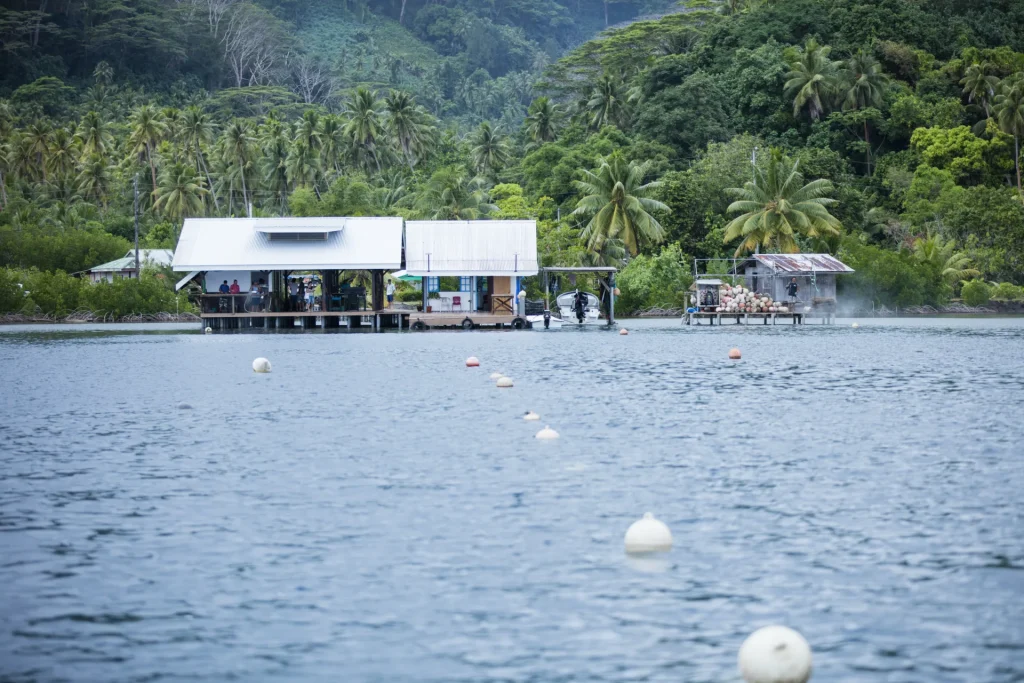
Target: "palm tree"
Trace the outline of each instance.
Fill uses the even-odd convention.
[[[999,84],[999,79],[990,73],[992,65],[988,63],[974,64],[966,69],[964,77],[958,82],[963,86],[963,94],[967,95],[968,103],[978,103],[982,108],[987,119],[991,116],[990,105]]]
[[[168,164],[161,171],[158,185],[153,194],[155,200],[153,206],[156,211],[176,225],[187,217],[201,214],[204,206],[203,198],[207,191],[203,179],[191,166],[180,163]]]
[[[488,121],[483,121],[470,139],[471,153],[477,172],[486,174],[499,170],[507,164],[510,154],[508,144],[504,137],[494,130]]]
[[[530,106],[526,119],[527,133],[535,145],[539,145],[554,141],[557,136],[557,128],[561,118],[561,112],[558,106],[547,97],[538,97]]]
[[[376,143],[383,133],[383,123],[380,113],[382,103],[373,92],[363,86],[355,90],[349,103],[345,113],[348,118],[345,128],[346,134],[358,152],[373,160],[379,173],[382,170],[376,151]]]
[[[266,186],[269,191],[277,195],[280,200],[282,213],[287,209],[287,197],[290,189],[288,169],[287,169],[290,146],[279,123],[275,119],[270,125],[265,126],[264,135],[261,143],[263,150],[263,166],[265,173]]]
[[[590,123],[593,128],[599,129],[605,125],[612,124],[623,126],[628,119],[627,94],[622,91],[623,86],[620,79],[605,72],[599,79],[586,105],[586,109],[590,116]]]
[[[184,112],[181,122],[181,130],[182,142],[187,152],[194,152],[197,173],[201,172],[205,175],[208,187],[212,187],[212,181],[203,152],[203,145],[209,145],[213,140],[215,135],[213,123],[210,117],[196,106],[190,106]],[[219,212],[219,204],[216,193],[211,191],[214,201],[215,207]]]
[[[664,230],[652,213],[660,211],[669,212],[669,207],[651,196],[660,183],[656,181],[647,183],[643,182],[649,168],[649,163],[626,162],[620,154],[614,153],[602,161],[596,172],[582,170],[583,179],[573,182],[584,195],[572,215],[590,218],[581,235],[591,251],[602,252],[605,242],[611,239],[620,239],[631,254],[636,255],[641,247],[660,242],[664,237]]]
[[[954,239],[943,241],[940,235],[929,233],[924,237],[918,237],[913,244],[914,255],[919,262],[933,264],[940,272],[944,280],[954,287],[962,281],[979,277],[981,273],[972,266],[971,260],[966,253],[956,251]]]
[[[235,170],[240,180],[243,198],[243,204],[248,212],[249,194],[246,179],[246,170],[254,163],[255,145],[250,125],[245,121],[236,119],[229,126],[223,135],[224,147],[224,158],[228,163],[229,167]]]
[[[414,98],[407,92],[392,90],[384,101],[387,114],[387,129],[392,139],[396,142],[410,169],[414,169],[416,155],[433,135],[433,127],[430,115],[415,103]]]
[[[344,126],[340,118],[334,115],[327,115],[321,120],[320,139],[322,145],[321,154],[325,169],[330,169],[338,173],[341,168],[341,160],[345,144]]]
[[[109,63],[105,61],[101,61],[96,64],[93,73],[93,77],[97,84],[104,86],[109,86],[113,79],[113,69]]]
[[[67,177],[74,169],[76,165],[76,151],[73,136],[69,130],[62,127],[55,129],[51,137],[49,152],[46,166],[54,180],[59,181]]]
[[[860,51],[847,61],[843,76],[844,86],[846,91],[843,104],[844,108],[857,110],[881,106],[885,86],[889,79],[883,72],[880,63],[868,53]],[[871,175],[871,152],[868,122],[866,117],[863,124],[866,149],[867,174]]]
[[[736,250],[736,255],[757,250],[760,246],[771,247],[780,252],[793,254],[799,251],[795,238],[799,235],[809,238],[838,233],[841,228],[840,222],[828,212],[828,207],[839,203],[828,196],[834,189],[830,180],[818,179],[804,185],[804,177],[798,171],[799,161],[789,162],[774,150],[767,170],[756,169],[757,182],[746,182],[743,188],[730,188],[725,191],[739,198],[726,209],[730,213],[743,212],[726,226],[724,242],[728,243],[742,237],[742,241]]]
[[[81,119],[75,138],[81,150],[81,158],[86,158],[96,154],[106,159],[113,144],[113,139],[109,123],[99,114],[95,111],[89,111]]]
[[[128,140],[133,153],[140,156],[144,155],[150,166],[153,188],[157,187],[157,178],[155,165],[152,152],[156,145],[167,133],[167,126],[162,119],[160,112],[151,104],[145,104],[135,110],[129,119],[129,125],[130,131]]]
[[[298,123],[296,134],[296,141],[301,141],[311,152],[316,153],[322,148],[321,131],[321,123],[320,118],[315,110],[310,109],[305,111],[302,118]]]
[[[786,75],[787,81],[784,86],[786,95],[794,98],[794,117],[798,117],[801,111],[806,107],[812,120],[817,121],[825,111],[826,104],[835,91],[837,63],[829,59],[831,47],[819,45],[814,38],[808,41],[802,54],[790,64],[791,71]]]
[[[489,202],[485,183],[482,179],[471,177],[463,166],[441,168],[432,175],[417,200],[417,207],[436,220],[473,220],[498,208]]]
[[[995,98],[993,108],[996,121],[1003,132],[1013,136],[1015,145],[1014,158],[1018,192],[1024,199],[1024,193],[1021,186],[1020,151],[1020,139],[1024,134],[1024,72],[1020,72],[1006,78],[1000,83],[999,92]]]
[[[97,153],[93,153],[82,161],[81,169],[77,177],[77,187],[83,197],[91,198],[102,203],[105,208],[111,184],[111,168],[104,157]]]
[[[37,173],[41,173],[41,178],[45,182],[47,177],[46,172],[46,166],[47,156],[50,150],[51,138],[53,128],[48,120],[42,119],[31,123],[25,131],[24,136],[29,152],[33,158],[34,171],[33,176],[38,177]]]
[[[292,145],[291,150],[286,159],[285,167],[288,180],[296,187],[305,187],[313,185],[319,199],[319,190],[315,188],[315,182],[319,174],[318,155],[308,146],[304,140],[299,139]]]

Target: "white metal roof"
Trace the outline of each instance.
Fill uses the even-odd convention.
[[[90,268],[87,272],[120,272],[126,270],[134,270],[136,266],[134,249],[130,249],[122,258]],[[169,249],[140,249],[139,254],[144,265],[149,264],[163,266],[170,265],[173,257],[173,251]]]
[[[522,276],[537,275],[538,269],[536,221],[531,220],[481,220],[477,221],[407,221],[406,226],[406,269],[411,276]]]
[[[173,261],[174,271],[247,270],[298,270],[397,269],[401,265],[402,217],[376,218],[328,217],[323,218],[194,218],[185,220]],[[270,233],[311,232],[328,233],[326,240],[271,240]]]

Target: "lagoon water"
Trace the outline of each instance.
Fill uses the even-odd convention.
[[[0,681],[739,681],[735,659],[743,638],[759,626],[780,622],[801,630],[815,650],[815,681],[1004,682],[1024,680],[1024,327],[1022,319],[921,320],[845,320],[834,326],[686,328],[673,321],[629,321],[630,336],[594,329],[555,332],[213,335],[168,326],[0,328]],[[661,561],[624,556],[623,533],[647,510],[670,524],[676,545]],[[515,378],[515,388],[499,391],[487,376],[497,369]],[[562,434],[552,443],[532,438],[547,423]],[[271,375],[251,372],[257,355],[273,361]],[[528,409],[543,415],[540,424],[518,419]],[[743,348],[742,362],[725,359],[731,346]],[[482,359],[479,370],[463,367],[469,354]]]

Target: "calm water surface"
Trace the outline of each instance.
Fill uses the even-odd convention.
[[[1024,681],[1024,320],[873,320],[827,327],[682,328],[676,321],[632,322],[630,337],[598,330],[500,333],[210,335],[174,327],[0,328],[0,681],[738,681],[734,659],[744,637],[759,626],[782,622],[802,631],[815,649],[815,681],[1002,682]],[[648,509],[671,525],[676,547],[662,562],[630,560],[621,550],[625,528]],[[497,390],[487,376],[497,369],[515,378],[515,389]],[[532,437],[546,423],[561,432],[561,440],[543,444]],[[259,355],[272,359],[273,374],[255,375],[250,362]],[[543,414],[540,425],[518,419],[528,409]],[[725,360],[731,345],[744,349],[741,363]],[[471,353],[483,361],[476,371],[462,365]]]

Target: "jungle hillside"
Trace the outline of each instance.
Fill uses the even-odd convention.
[[[844,295],[868,305],[900,307],[1024,299],[1024,192],[1020,181],[1024,135],[1024,3],[1011,0],[319,0],[4,0],[0,4],[0,313],[35,313],[58,317],[84,308],[115,317],[189,308],[173,290],[174,274],[148,268],[140,280],[93,285],[77,274],[129,251],[138,222],[142,248],[173,248],[185,218],[197,216],[380,215],[443,219],[536,218],[543,264],[619,266],[620,312],[682,306],[695,259],[726,259],[758,251],[834,253],[858,272],[842,280]]]

